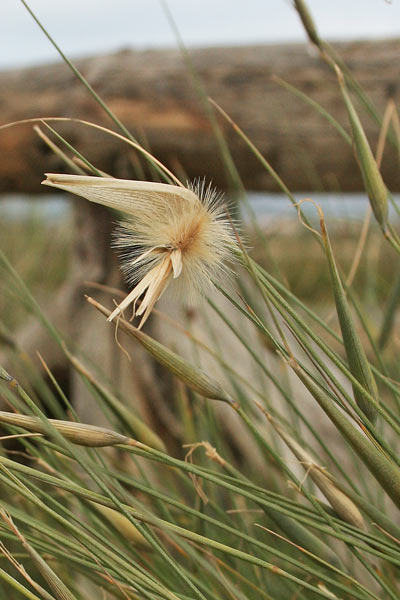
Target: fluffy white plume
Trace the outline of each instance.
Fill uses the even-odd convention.
[[[46,174],[47,179],[42,184],[62,189],[125,213],[126,217],[115,234],[115,245],[120,251],[123,271],[134,288],[109,317],[110,322],[132,303],[134,314],[142,317],[139,327],[146,321],[155,303],[172,281],[179,296],[191,303],[199,293],[207,293],[215,280],[227,271],[226,262],[231,256],[236,242],[220,196],[211,188],[198,183],[190,189],[166,184],[96,177],[58,174]],[[140,297],[142,301],[137,310],[136,303]]]

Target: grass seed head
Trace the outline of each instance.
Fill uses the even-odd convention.
[[[83,423],[49,419],[49,423],[62,435],[71,442],[75,444],[90,447],[100,447],[111,446],[119,444],[125,444],[130,442],[130,438],[112,430],[105,428]],[[46,435],[49,431],[45,424],[40,418],[22,414],[0,411],[0,423],[21,427],[29,431]]]
[[[134,315],[142,317],[139,327],[146,321],[154,305],[169,286],[175,291],[176,295],[187,303],[192,303],[201,294],[207,294],[212,289],[214,281],[230,271],[225,264],[232,256],[236,241],[220,194],[200,181],[188,188],[157,183],[68,175],[48,174],[43,184],[63,189],[84,197],[91,201],[123,211],[127,216],[114,234],[114,245],[120,252],[123,272],[133,289],[108,318],[110,322],[132,304]],[[140,306],[136,309],[136,302],[141,298]]]

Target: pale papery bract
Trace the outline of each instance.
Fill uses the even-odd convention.
[[[209,293],[215,280],[220,280],[229,273],[228,261],[233,257],[236,240],[222,196],[210,186],[198,181],[186,188],[166,184],[73,175],[48,174],[43,184],[66,190],[94,202],[108,206],[128,215],[115,232],[113,245],[119,250],[123,271],[128,282],[134,286],[132,290],[107,319],[111,321],[129,306],[133,304],[133,314],[142,317],[139,327],[146,321],[154,305],[168,287],[187,304],[195,302],[199,295]],[[136,302],[141,299],[140,307],[136,308]]]

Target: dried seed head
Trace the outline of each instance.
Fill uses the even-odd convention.
[[[226,261],[232,257],[235,244],[235,238],[220,195],[202,183],[197,183],[190,188],[186,188],[164,184],[105,178],[47,174],[47,179],[41,183],[69,191],[93,201],[122,211],[129,216],[120,225],[114,236],[114,246],[120,251],[123,272],[134,287],[124,300],[111,314],[108,320],[112,320],[133,303],[134,314],[142,317],[139,327],[146,321],[155,303],[170,284],[180,298],[190,303],[201,293],[207,293],[213,285],[213,281],[228,272]],[[138,298],[143,300],[136,310]]]
[[[310,476],[330,503],[340,517],[354,526],[360,529],[365,529],[364,520],[358,508],[350,498],[340,490],[330,478],[328,472],[323,470],[302,446],[284,430],[280,427],[272,417],[268,414],[268,418],[274,428],[280,436],[307,470]]]
[[[48,419],[52,426],[62,435],[71,442],[78,445],[93,447],[102,447],[120,444],[126,444],[130,442],[130,438],[108,429],[87,424],[52,419]],[[49,431],[45,424],[40,418],[22,414],[0,411],[0,423],[4,423],[20,427],[32,432],[38,433],[47,434]]]

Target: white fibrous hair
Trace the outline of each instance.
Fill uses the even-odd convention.
[[[142,316],[139,328],[143,325],[155,304],[168,286],[186,303],[193,303],[200,294],[207,294],[213,286],[214,281],[221,281],[221,277],[229,273],[228,261],[233,257],[236,240],[231,221],[221,195],[203,181],[198,181],[186,188],[172,185],[105,178],[48,174],[44,184],[67,190],[93,201],[123,211],[128,216],[119,225],[114,235],[114,245],[119,251],[123,271],[129,284],[135,287],[107,319],[111,320],[133,303],[134,315]],[[137,299],[141,299],[140,307],[136,309]]]
[[[140,209],[135,217],[121,222],[114,234],[113,246],[118,249],[122,268],[128,283],[135,285],[142,279],[150,269],[161,262],[165,253],[174,250],[181,252],[182,270],[171,286],[187,303],[194,303],[199,295],[207,292],[216,278],[227,272],[227,263],[232,251],[233,238],[231,225],[227,217],[225,206],[222,201],[222,195],[202,182],[196,182],[190,188],[197,197],[191,202],[177,195],[166,200],[156,195]]]

